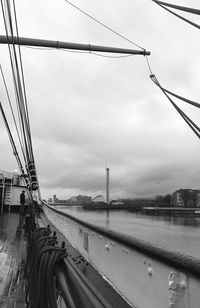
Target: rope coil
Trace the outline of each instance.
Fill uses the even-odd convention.
[[[55,245],[58,243],[55,231],[51,236],[51,231],[49,227],[47,228],[38,228],[33,232],[31,241],[29,247],[27,259],[26,270],[28,284],[26,292],[26,303],[27,307],[32,308],[53,308],[57,306],[57,299],[58,293],[56,287],[56,282],[54,274],[54,269],[56,264],[68,255],[63,244],[61,248]]]

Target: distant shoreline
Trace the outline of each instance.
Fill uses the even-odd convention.
[[[191,208],[173,207],[143,207],[143,208],[140,213],[157,215],[162,214],[181,215],[194,216],[200,217],[200,208]]]
[[[159,214],[166,215],[175,215],[173,216],[180,215],[195,216],[200,217],[200,208],[196,207],[197,208],[171,207],[163,207],[149,206],[151,207],[145,206],[139,206],[119,205],[94,204],[90,205],[91,204],[87,204],[79,206],[83,208],[83,210],[95,211],[97,210],[104,211],[112,210],[114,211],[119,210],[123,211],[124,210],[128,211],[133,212],[150,215],[161,215]],[[78,205],[71,205],[63,203],[55,203],[50,205],[55,206],[68,206],[73,207]]]

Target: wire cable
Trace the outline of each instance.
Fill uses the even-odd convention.
[[[158,80],[155,75],[150,75],[150,77],[152,80],[160,89],[168,99],[177,111],[188,125],[193,131],[200,140],[200,127],[198,126],[184,113],[174,102],[165,91],[165,90],[160,84]]]
[[[101,57],[108,58],[116,59],[123,58],[131,57],[133,56],[132,54],[128,55],[116,56],[112,56],[104,55],[91,51],[92,52],[84,51],[67,50],[60,48],[59,47],[59,51],[61,51],[71,53],[75,53],[88,54],[86,55],[90,54]],[[46,47],[42,48],[38,47],[25,46],[21,46],[23,47],[31,49],[42,50],[46,51],[50,50],[51,51],[56,49],[53,48],[47,48],[49,47],[45,48]]]
[[[18,43],[18,48],[15,47],[14,36],[14,31],[18,40],[19,40],[19,32],[18,28],[16,8],[15,4],[15,0],[12,0],[12,8],[10,0],[5,0],[3,5],[3,0],[1,0],[2,12],[3,12],[4,22],[8,43],[9,52],[12,71],[18,113],[21,135],[24,138],[21,138],[23,145],[25,155],[25,164],[29,177],[32,189],[32,190],[36,190],[38,187],[38,182],[35,169],[35,165],[33,151],[29,118],[26,90],[23,65],[20,46]],[[14,23],[13,20],[12,15],[14,15]],[[31,171],[28,169],[31,168]]]
[[[28,110],[27,99],[26,90],[25,81],[23,65],[22,60],[21,49],[19,43],[18,45],[19,55],[21,71],[22,79],[23,88],[23,92],[25,104],[25,108],[27,123],[27,130],[29,137],[28,139],[30,144],[31,159],[34,160],[33,155],[33,151],[32,142],[30,126],[29,115]],[[17,19],[16,8],[15,4],[15,0],[13,0],[14,15],[16,27],[17,38],[19,42],[19,35]]]
[[[151,76],[152,75],[153,75],[151,67],[150,62],[147,56],[145,56],[147,63],[148,68]]]
[[[0,104],[0,110],[5,124],[6,128],[11,144],[13,151],[13,153],[16,158],[18,166],[21,172],[24,174],[24,172],[22,164],[19,156],[18,153],[13,137],[11,131],[9,127],[8,121],[7,121],[5,113],[2,106],[1,101]]]
[[[185,98],[170,91],[164,88],[162,89],[169,94],[170,94],[175,97],[183,101],[185,101],[185,102],[198,108],[200,108],[200,104]]]
[[[8,36],[13,37],[13,29],[12,24],[11,15],[8,8],[4,7],[3,2],[3,0],[1,0],[2,11],[3,13],[4,22],[6,33],[7,38],[9,43],[8,44],[9,53],[13,78],[14,87],[15,91],[16,102],[17,106],[19,123],[20,127],[21,135],[22,137],[24,134],[24,126],[21,120],[22,112],[21,114],[21,109],[20,104],[21,106],[20,99],[21,101],[20,93],[19,84],[18,80],[19,76],[17,76],[18,69],[17,66],[17,60],[15,47],[14,42],[12,45],[12,39],[11,42],[8,38],[10,37]],[[28,154],[27,149],[26,142],[25,138],[22,138],[23,142],[24,151],[26,152],[26,163],[28,162],[28,158],[27,160]]]
[[[132,44],[145,51],[146,49],[137,44],[131,40],[122,35],[118,32],[108,26],[102,22],[98,20],[88,13],[74,4],[68,0],[63,0],[73,7],[91,19],[97,23],[110,31],[126,41]]]
[[[199,29],[200,29],[200,25],[199,25],[184,17],[172,11],[160,3],[162,3],[162,2],[155,0],[151,0],[154,2],[164,9],[172,14],[177,17],[193,26]]]
[[[158,2],[162,5],[173,8],[179,10],[190,13],[198,15],[200,15],[200,10],[198,9],[191,8],[189,7],[181,6],[173,4],[160,1],[156,1]],[[156,2],[155,0],[154,2]]]
[[[8,89],[5,78],[2,67],[0,64],[0,69],[3,81],[7,96],[8,100],[12,115],[15,126],[19,141],[21,148],[22,153],[25,160],[25,154],[23,148],[22,142],[19,131],[16,120],[14,112],[11,101],[9,94]]]

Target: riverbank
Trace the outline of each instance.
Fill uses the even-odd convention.
[[[84,211],[85,210],[94,211],[116,211],[118,210],[123,211],[127,211],[135,213],[139,213],[149,215],[163,215],[184,216],[191,216],[200,217],[200,209],[198,208],[190,208],[170,207],[139,207],[121,206],[113,205],[99,204],[87,205],[83,206]]]
[[[200,218],[200,209],[198,208],[189,208],[171,207],[144,207],[141,209],[141,213],[152,215],[177,215],[195,216],[199,216]]]

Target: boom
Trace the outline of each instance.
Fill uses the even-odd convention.
[[[145,56],[150,55],[150,52],[145,50],[137,50],[121,48],[112,47],[104,46],[100,46],[87,44],[83,44],[66,42],[49,40],[39,39],[29,38],[19,37],[15,37],[0,35],[0,44],[12,44],[25,46],[46,47],[58,49],[82,50],[89,51],[102,52],[115,53],[128,54],[139,55],[143,55]]]

